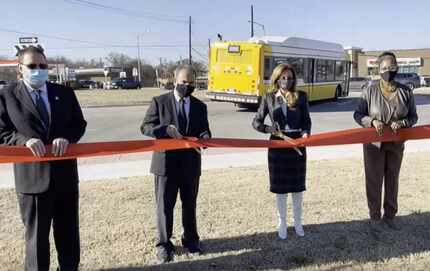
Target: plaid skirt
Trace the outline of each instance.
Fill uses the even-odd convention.
[[[270,191],[277,194],[301,192],[306,190],[305,179],[306,181],[306,148],[299,148],[303,155],[301,157],[293,148],[275,149],[268,149],[268,162],[270,182]],[[292,138],[299,138],[301,133],[290,133],[286,135]],[[281,139],[272,136],[271,139]]]

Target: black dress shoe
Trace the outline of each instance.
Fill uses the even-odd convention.
[[[159,263],[167,263],[173,261],[174,257],[174,249],[173,245],[167,244],[169,245],[158,245],[156,248],[156,256]]]
[[[196,243],[188,244],[184,245],[184,248],[186,248],[190,254],[202,255],[203,254],[203,250],[200,245],[200,242],[194,242]]]

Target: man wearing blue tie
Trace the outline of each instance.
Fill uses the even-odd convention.
[[[46,145],[52,144],[52,155],[59,156],[66,154],[69,143],[77,143],[85,132],[86,124],[80,106],[72,89],[60,85],[48,83],[48,66],[44,52],[41,47],[31,46],[18,51],[19,69],[21,80],[0,91],[0,144],[10,146],[27,146],[36,157],[44,157],[47,153]],[[49,270],[50,260],[50,249],[49,236],[52,223],[55,245],[57,250],[59,270],[78,270],[80,258],[79,220],[78,215],[78,172],[76,159],[60,161],[44,162],[18,163],[14,164],[15,184],[21,217],[25,227],[25,270]]]

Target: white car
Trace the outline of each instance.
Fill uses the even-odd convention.
[[[422,87],[430,87],[430,75],[421,75],[420,78],[420,83]]]

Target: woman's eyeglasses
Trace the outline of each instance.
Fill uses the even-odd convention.
[[[21,64],[27,67],[28,69],[33,70],[38,68],[44,70],[48,69],[48,64]]]

